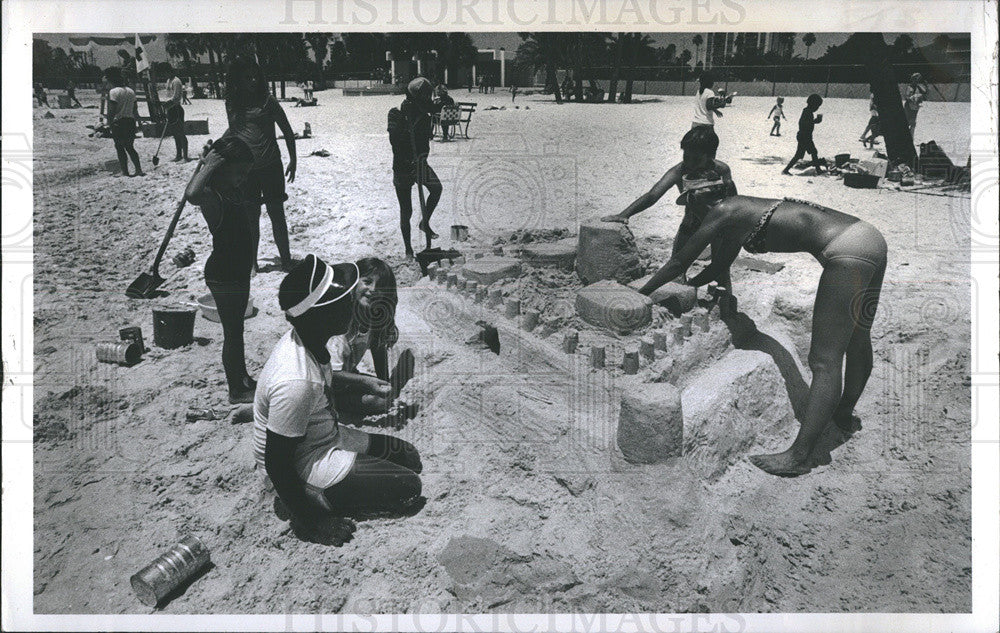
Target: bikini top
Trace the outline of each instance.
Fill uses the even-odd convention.
[[[766,236],[766,230],[772,216],[775,211],[785,200],[779,200],[764,212],[751,232],[746,236],[741,245],[748,253],[754,254],[758,254],[766,252],[765,242]]]
[[[813,202],[795,198],[786,197],[775,203],[766,211],[762,215],[753,230],[747,235],[741,246],[749,253],[754,254],[759,254],[767,252],[765,245],[768,224],[775,210],[784,202],[792,202],[807,205],[823,211],[828,211],[832,209]]]

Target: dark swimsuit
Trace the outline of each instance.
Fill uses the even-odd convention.
[[[829,243],[817,258],[824,267],[832,260],[845,258],[863,261],[871,264],[877,268],[884,268],[886,264],[887,245],[882,235],[875,227],[860,219],[850,225]],[[769,222],[776,209],[784,202],[792,202],[807,205],[823,211],[830,211],[830,208],[808,201],[792,198],[785,198],[776,202],[763,213],[755,227],[742,242],[742,247],[749,253],[756,254],[767,253],[765,243]]]

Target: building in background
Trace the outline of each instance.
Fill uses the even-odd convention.
[[[775,53],[779,58],[784,60],[791,59],[793,53],[796,33],[708,33],[705,38],[704,59],[699,61],[703,62],[705,68],[722,65],[730,58],[737,55],[754,53],[760,55]]]

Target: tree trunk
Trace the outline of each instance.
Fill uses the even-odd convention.
[[[283,78],[280,82],[280,91],[281,97],[280,97],[283,101],[286,97],[286,82]]]
[[[865,64],[875,102],[886,147],[889,162],[894,165],[905,164],[914,167],[917,158],[911,133],[903,110],[902,101],[893,71],[888,61],[888,49],[881,33],[860,33],[856,35],[866,51]]]
[[[582,53],[582,43],[580,34],[575,34],[575,45],[574,66],[574,97],[577,102],[583,102],[583,90]]]
[[[556,102],[560,104],[562,103],[562,97],[561,92],[557,78],[555,67],[553,63],[550,61],[546,63],[546,85],[552,88]]]
[[[614,103],[617,98],[617,91],[619,79],[621,74],[622,56],[622,49],[624,37],[624,33],[619,33],[617,42],[615,47],[616,49],[608,92],[607,99],[608,103]]]
[[[620,101],[622,103],[631,103],[632,97],[634,78],[633,80],[634,69],[630,63],[625,72],[626,77],[625,88]]]

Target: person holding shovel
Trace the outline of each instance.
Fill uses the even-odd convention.
[[[350,538],[355,526],[349,519],[385,515],[409,515],[419,511],[425,501],[421,494],[421,461],[415,446],[401,439],[340,425],[328,344],[332,336],[346,334],[351,328],[355,306],[354,293],[360,275],[358,267],[352,263],[330,265],[314,255],[308,255],[285,276],[278,291],[279,304],[292,327],[276,344],[261,373],[254,401],[253,447],[256,463],[264,468],[279,498],[275,509],[282,518],[287,514],[294,532],[301,540],[338,546]],[[383,396],[391,391],[387,382],[380,386]]]
[[[290,252],[289,235],[284,205],[288,197],[285,191],[285,176],[290,184],[295,179],[297,160],[295,135],[281,106],[270,93],[261,67],[256,62],[238,58],[230,66],[226,87],[226,108],[229,124],[226,134],[234,134],[249,145],[254,155],[254,164],[247,181],[248,185],[256,189],[262,198],[271,221],[274,238],[280,257],[282,270],[289,270],[294,263]],[[277,143],[275,126],[279,127],[284,137],[288,154],[288,165],[283,174],[280,150]],[[258,204],[255,223],[255,254],[259,243],[259,221],[260,209]]]
[[[400,226],[407,258],[414,258],[414,253],[411,242],[412,188],[416,183],[421,204],[421,218],[419,229],[425,233],[427,249],[431,247],[431,241],[439,236],[430,227],[430,219],[440,199],[443,189],[440,179],[427,162],[433,130],[431,114],[440,112],[441,106],[434,103],[434,87],[428,79],[419,76],[408,84],[405,98],[400,107],[389,110],[387,128],[393,155],[393,182],[400,208]],[[429,193],[424,201],[424,187]]]
[[[230,404],[252,402],[256,383],[248,374],[245,359],[244,334],[244,318],[250,295],[250,279],[255,256],[251,216],[244,184],[252,167],[253,155],[248,145],[237,137],[222,137],[207,148],[197,170],[188,183],[185,195],[188,201],[200,207],[212,236],[212,250],[205,265],[205,280],[214,300],[223,330],[222,362],[226,377]]]

